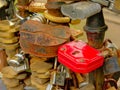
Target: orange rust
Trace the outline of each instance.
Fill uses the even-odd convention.
[[[67,42],[69,39],[71,35],[69,28],[70,27],[60,25],[56,26],[52,26],[47,24],[42,24],[38,21],[29,20],[27,21],[21,25],[20,30],[20,44],[23,50],[27,53],[32,54],[39,57],[52,57],[57,56],[57,50],[59,46]]]

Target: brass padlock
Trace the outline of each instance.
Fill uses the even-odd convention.
[[[70,18],[68,17],[62,17],[58,16],[60,17],[52,15],[47,12],[49,11],[45,11],[44,14],[45,17],[49,20],[53,22],[60,23],[69,23],[70,22]]]
[[[10,38],[4,39],[6,38],[0,38],[0,41],[1,43],[10,44],[18,42],[19,37],[18,39],[18,37],[14,37],[12,38],[8,39]]]
[[[114,5],[117,10],[120,10],[120,0],[115,0],[115,4],[114,2],[115,5]]]
[[[38,1],[35,0],[33,1],[31,1],[31,2],[28,7],[28,8],[25,9],[27,10],[28,9],[30,12],[37,12],[35,13],[40,12],[44,12],[46,10],[45,3],[46,5],[46,0],[42,1],[38,0],[40,1],[36,0]]]

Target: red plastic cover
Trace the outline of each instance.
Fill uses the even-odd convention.
[[[65,44],[61,46],[60,47],[58,50],[58,61],[62,64],[71,69],[72,71],[82,73],[88,73],[98,68],[103,65],[104,59],[104,58],[105,57],[101,56],[100,51],[99,51],[88,45],[86,45],[88,44],[80,40],[78,41],[73,41]]]

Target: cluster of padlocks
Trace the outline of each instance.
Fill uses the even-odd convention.
[[[118,0],[113,3],[111,0],[78,0],[18,0],[16,4],[9,10],[14,10],[14,16],[12,19],[6,18],[6,20],[0,20],[0,48],[2,48],[0,51],[0,57],[4,65],[0,66],[0,68],[2,75],[2,81],[6,86],[8,90],[119,90],[120,86],[118,82],[120,70],[120,60],[119,62],[120,53],[117,47],[113,44],[111,40],[108,39],[104,41],[104,34],[107,29],[107,25],[105,25],[102,11],[102,7],[104,6],[116,11],[120,10],[120,4],[116,6],[117,2],[120,3]],[[87,35],[88,43],[84,41],[80,40],[80,36],[83,35],[83,31],[74,29],[69,26],[74,25],[80,24],[80,20],[85,18],[87,19],[84,29]],[[3,6],[7,6],[6,2]]]

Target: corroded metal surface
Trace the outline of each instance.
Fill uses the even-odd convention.
[[[69,40],[71,34],[70,33],[69,27],[65,26],[53,26],[45,24],[42,24],[38,21],[29,20],[27,21],[21,26],[20,31],[20,44],[23,50],[27,53],[32,54],[36,56],[45,57],[53,57],[57,55],[57,50],[60,45],[63,44]]]

